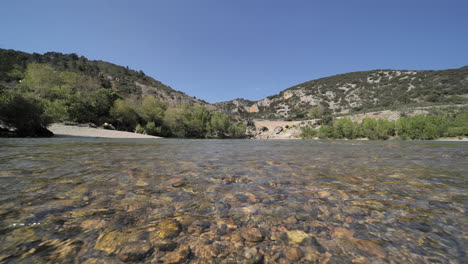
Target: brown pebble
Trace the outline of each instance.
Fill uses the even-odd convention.
[[[140,261],[144,259],[152,254],[154,250],[149,242],[139,241],[141,242],[134,242],[127,244],[125,244],[119,252],[118,257],[121,260],[125,262],[129,262]]]
[[[264,238],[264,237],[258,228],[242,228],[241,230],[241,234],[243,238],[247,241],[252,242],[259,242],[263,240]]]
[[[188,258],[191,252],[190,247],[187,245],[181,245],[176,251],[166,254],[164,258],[163,259],[164,262],[162,263],[172,264],[176,264],[185,262]]]
[[[372,255],[382,258],[386,257],[386,253],[384,249],[376,242],[369,240],[358,240],[356,242],[358,249]]]
[[[296,261],[300,260],[303,256],[303,253],[299,248],[293,247],[285,250],[284,254],[287,259],[291,261]]]
[[[107,222],[104,220],[84,220],[80,225],[83,229],[92,230],[102,229],[103,228],[107,226]]]
[[[172,187],[183,187],[187,184],[186,183],[185,181],[179,181],[174,183],[173,182]]]

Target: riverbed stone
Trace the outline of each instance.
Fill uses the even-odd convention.
[[[377,257],[382,258],[386,257],[386,253],[384,249],[375,241],[367,240],[360,239],[355,242],[357,246],[358,249],[365,252],[369,254]]]
[[[185,178],[178,177],[174,177],[166,181],[167,186],[168,185],[171,185],[173,187],[181,187],[185,186],[187,182]]]
[[[295,262],[300,260],[303,256],[303,253],[299,248],[295,247],[289,247],[284,251],[284,255],[288,260],[293,261]]]
[[[81,221],[80,227],[81,227],[86,230],[96,230],[104,228],[108,225],[108,222],[104,220],[96,219],[89,219],[91,220],[86,220],[82,222]]]
[[[118,258],[123,261],[125,262],[129,262],[140,261],[144,259],[152,254],[154,250],[150,243],[146,241],[139,241],[137,242],[132,242],[124,245],[121,249],[118,254]]]
[[[179,222],[173,219],[166,219],[162,221],[161,221],[158,226],[159,230],[158,231],[158,236],[163,239],[170,238],[178,236],[181,231],[181,226]]]
[[[210,227],[210,223],[206,221],[196,220],[195,221],[191,223],[189,227],[187,228],[187,232],[190,234],[199,235],[204,232],[208,231],[209,227]]]
[[[163,259],[163,262],[169,264],[176,264],[185,262],[189,257],[191,252],[191,250],[189,246],[187,245],[181,245],[176,251],[166,254]]]
[[[118,231],[112,231],[108,232],[102,233],[101,234],[98,238],[95,247],[95,249],[103,251],[110,253],[118,251],[120,247],[124,244],[129,240],[126,234]]]
[[[247,241],[252,242],[259,242],[264,240],[264,237],[261,232],[258,228],[242,228],[241,230],[241,234],[243,238]]]
[[[170,240],[162,240],[153,243],[155,248],[159,250],[160,251],[166,252],[169,251],[173,251],[178,247],[178,243],[174,241]]]
[[[332,235],[336,238],[342,238],[353,239],[354,233],[353,231],[342,227],[338,227],[334,229]]]
[[[290,242],[299,244],[300,243],[301,243],[306,239],[310,237],[308,234],[303,231],[299,230],[290,230],[292,231],[287,231],[287,235],[290,241]]]

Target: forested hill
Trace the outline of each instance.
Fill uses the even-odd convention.
[[[246,117],[251,117],[272,119],[285,118],[296,119],[307,118],[312,108],[317,107],[326,112],[339,114],[379,108],[386,109],[402,106],[415,105],[447,104],[466,103],[468,92],[468,66],[457,69],[434,71],[392,70],[378,70],[347,73],[305,82],[284,90],[277,94],[255,102],[239,99],[216,104],[219,110],[232,113],[239,113]]]
[[[138,71],[134,70],[107,62],[96,60],[89,60],[85,57],[74,54],[65,54],[54,52],[50,52],[43,54],[35,53],[31,54],[19,51],[12,50],[0,49],[0,85],[5,85],[9,86],[16,85],[20,80],[24,79],[28,69],[28,65],[32,63],[49,65],[54,71],[61,72],[73,72],[90,78],[94,81],[96,88],[102,88],[111,89],[117,94],[122,97],[127,97],[132,96],[141,98],[150,95],[155,97],[171,105],[192,104],[196,103],[201,104],[207,104],[205,101],[199,100],[182,92],[175,90],[148,76],[142,71]]]
[[[146,75],[141,71],[137,71],[102,61],[93,61],[76,55],[51,52],[43,54],[32,54],[11,50],[0,50],[0,136],[50,136],[51,132],[46,129],[53,122],[69,122],[148,134],[167,137],[196,138],[236,138],[245,136],[246,127],[232,116],[212,111],[212,106],[205,102],[175,90]]]

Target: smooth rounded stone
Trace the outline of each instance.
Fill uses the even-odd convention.
[[[179,222],[173,219],[166,219],[162,221],[161,221],[158,226],[159,230],[158,231],[158,236],[163,239],[174,237],[178,236],[180,234],[181,230],[181,226]]]
[[[288,240],[288,236],[286,232],[276,231],[271,233],[270,240],[275,241],[286,241]]]
[[[81,221],[80,227],[86,230],[96,230],[104,228],[108,225],[108,222],[104,220],[92,219],[88,220],[86,220],[82,222]]]
[[[304,247],[301,249],[304,254],[303,259],[303,260],[307,262],[312,263],[318,262],[317,260],[322,256],[323,258],[323,254],[320,253],[316,248],[312,247],[308,246],[310,247]]]
[[[212,245],[205,245],[198,248],[197,248],[195,253],[196,257],[202,259],[206,259],[204,260],[215,258],[218,256],[219,252],[218,252],[216,247]]]
[[[187,232],[190,234],[199,235],[202,233],[207,232],[210,226],[210,223],[206,221],[195,220],[195,221],[191,223],[189,227],[187,228]]]
[[[222,242],[216,241],[212,244],[204,245],[194,250],[195,251],[195,255],[199,258],[205,259],[218,258],[224,258],[228,256],[231,252],[231,250],[229,250],[229,244],[225,242]]]
[[[184,263],[189,257],[191,252],[191,250],[189,246],[187,245],[181,245],[176,251],[172,252],[166,254],[162,260],[163,260],[163,263],[172,264]]]
[[[138,187],[145,187],[149,185],[149,182],[141,179],[137,180],[137,181],[135,185]]]
[[[129,238],[126,233],[124,233],[117,231],[112,231],[105,233],[101,233],[97,240],[95,247],[95,249],[103,251],[110,253],[115,252],[119,250],[121,246],[129,241]]]
[[[244,263],[253,264],[257,264],[264,263],[264,255],[256,248],[246,248],[243,255],[247,260],[246,262],[241,262]]]
[[[167,251],[172,251],[176,249],[178,245],[178,243],[174,241],[168,240],[164,240],[162,241],[161,241],[154,243],[154,245],[158,250],[166,252]]]
[[[299,244],[303,242],[306,239],[310,237],[311,236],[303,231],[299,230],[292,230],[286,232],[288,237],[290,241],[291,242]]]
[[[233,231],[230,235],[230,241],[235,242],[242,242],[244,239],[242,235],[241,236],[241,232],[237,231]]]
[[[384,249],[377,243],[379,242],[368,240],[358,240],[354,243],[356,243],[358,249],[365,252],[369,254],[380,258],[384,258],[386,257],[386,253]]]
[[[241,234],[243,238],[247,241],[252,242],[259,242],[264,240],[264,237],[258,228],[242,228],[241,230]]]
[[[129,262],[140,261],[144,259],[152,254],[154,250],[150,243],[145,241],[141,241],[137,242],[134,242],[123,245],[123,246],[117,255],[119,259],[125,262]]]
[[[352,239],[354,235],[354,232],[351,230],[345,228],[339,227],[335,228],[334,228],[332,233],[334,238],[343,238]]]
[[[254,258],[258,253],[258,249],[254,247],[250,248],[245,249],[244,253],[244,257],[248,259]]]
[[[303,257],[303,253],[299,248],[295,247],[291,247],[284,250],[284,255],[288,260],[293,261],[298,261]]]
[[[178,177],[174,177],[166,181],[167,186],[168,185],[171,185],[173,187],[182,187],[186,185],[187,183],[186,179]]]
[[[176,182],[171,185],[173,187],[177,187],[175,188],[179,187],[183,187],[187,185],[187,182],[183,180],[181,181]]]

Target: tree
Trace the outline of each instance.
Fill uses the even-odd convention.
[[[129,131],[133,130],[138,122],[139,117],[135,110],[127,104],[124,100],[120,99],[117,99],[114,103],[112,109],[111,107],[110,114],[113,119],[114,119],[116,127],[117,127],[124,130]]]
[[[230,121],[226,114],[215,112],[211,117],[209,129],[212,136],[219,137],[225,137],[227,133],[228,134],[230,126]]]
[[[376,125],[376,139],[386,140],[387,139],[391,136],[394,136],[395,132],[395,123],[391,121],[384,119],[378,119]]]
[[[166,129],[167,133],[166,135],[181,138],[186,137],[186,133],[184,124],[183,119],[184,110],[182,106],[178,106],[180,107],[170,107],[166,110],[163,121],[163,124]]]
[[[138,111],[140,115],[145,121],[150,122],[154,122],[157,124],[162,124],[163,118],[164,120],[164,114],[167,108],[166,104],[160,100],[152,96],[146,96],[143,100],[141,105],[138,110]]]
[[[359,135],[363,137],[367,137],[369,139],[374,140],[378,139],[377,128],[377,121],[378,120],[367,117],[365,117],[362,122],[360,126],[359,133]]]
[[[324,113],[324,107],[321,105],[312,107],[309,112],[309,116],[311,119],[315,119],[322,118],[322,117]]]
[[[319,138],[323,139],[328,138],[334,138],[334,131],[332,126],[328,125],[322,125],[319,129]]]
[[[337,119],[333,124],[333,133],[335,138],[345,138],[352,139],[356,138],[357,134],[357,124],[354,122],[349,118],[340,118],[342,119]]]
[[[0,95],[0,122],[7,126],[14,128],[17,135],[22,137],[29,136],[52,136],[53,134],[45,128],[50,124],[51,120],[46,114],[40,102],[33,98],[10,92],[5,92]]]
[[[232,123],[229,128],[229,136],[232,138],[244,138],[246,135],[246,125],[242,124],[240,124]]]

